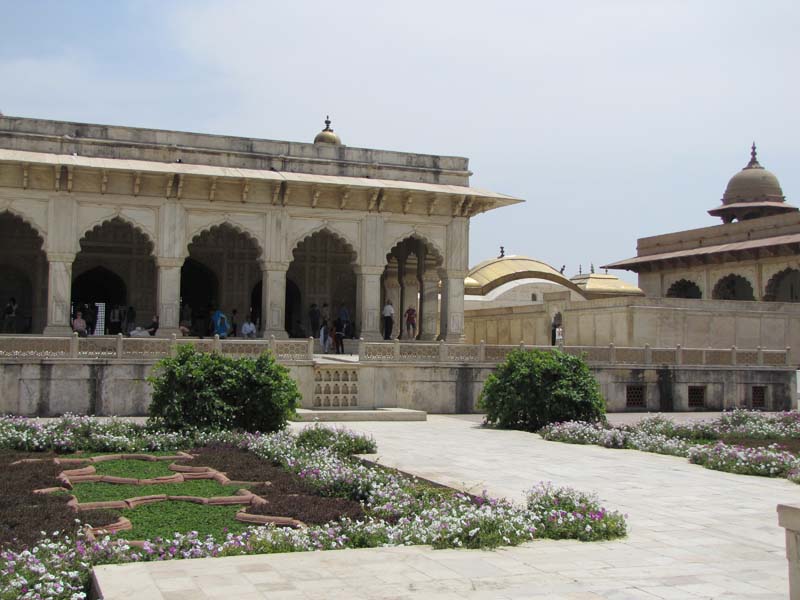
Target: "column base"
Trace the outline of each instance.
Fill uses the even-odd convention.
[[[277,339],[289,339],[288,333],[284,330],[280,329],[268,329],[263,332],[263,339],[269,339],[274,336],[276,340]]]
[[[436,334],[432,333],[421,333],[418,337],[419,342],[420,341],[435,341],[437,338]]]
[[[384,340],[382,335],[377,332],[365,332],[361,334],[360,338],[367,342],[390,341],[394,340]]]
[[[466,337],[462,334],[448,334],[442,339],[447,343],[464,343]]]
[[[179,328],[159,328],[157,332],[155,337],[160,338],[170,338],[174,333],[178,339],[179,338],[184,337],[183,336]]]
[[[73,332],[70,326],[66,325],[47,325],[44,329],[43,334],[44,336],[53,337],[71,337]]]

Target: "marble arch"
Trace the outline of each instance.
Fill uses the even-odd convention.
[[[150,243],[151,253],[154,253],[157,243],[156,236],[148,226],[126,213],[124,208],[118,207],[114,210],[108,212],[100,217],[92,217],[80,219],[85,222],[79,223],[78,230],[78,241],[84,238],[91,232],[97,230],[105,224],[115,220],[122,221],[130,225],[137,231],[146,237]]]
[[[755,301],[754,288],[752,283],[748,278],[736,273],[731,273],[718,279],[713,288],[712,295],[712,299],[725,300],[750,301]]]
[[[326,221],[321,224],[312,227],[296,235],[289,243],[290,253],[297,249],[299,245],[307,240],[316,234],[325,233],[329,234],[345,246],[352,252],[353,257],[351,262],[355,264],[359,263],[358,243],[350,239],[346,233],[337,228],[334,223]]]
[[[800,271],[796,268],[788,267],[772,275],[766,285],[764,297],[764,301],[791,302],[799,302],[798,295],[800,295],[800,285],[795,289],[789,291],[789,298],[783,298],[786,294],[787,290],[783,289],[786,283],[800,283]]]
[[[189,258],[189,247],[206,235],[221,229],[228,228],[238,234],[242,235],[252,242],[258,251],[258,258],[264,255],[264,247],[259,238],[250,229],[243,226],[228,218],[224,218],[215,222],[206,224],[198,227],[187,237],[188,241],[184,248],[184,254],[183,258]]]
[[[42,242],[42,250],[46,249],[47,239],[47,232],[45,228],[37,224],[34,218],[25,212],[14,207],[12,203],[8,203],[6,204],[0,205],[0,216],[7,212],[11,217],[15,217],[31,228],[31,229]]]
[[[438,243],[432,237],[420,232],[415,228],[407,230],[393,237],[388,245],[385,245],[387,261],[389,257],[399,245],[409,239],[414,239],[423,242],[428,248],[433,250],[433,253],[437,260],[437,264],[441,265],[444,260],[444,253]]]
[[[29,222],[15,212],[4,210],[0,212],[0,300],[4,304],[11,297],[16,298],[19,308],[16,322],[14,325],[15,333],[41,333],[45,325],[48,283],[47,272],[47,260],[45,252],[45,241],[39,231]]]

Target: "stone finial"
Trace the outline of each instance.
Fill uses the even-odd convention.
[[[590,273],[593,274],[595,273],[595,269],[593,263],[590,263]]]
[[[330,127],[331,123],[330,116],[326,114],[326,118],[324,122],[326,127],[322,130],[324,131],[333,131]]]
[[[505,254],[504,246],[500,246],[500,253],[498,257],[498,258],[502,258],[506,255]]]
[[[559,272],[563,275],[565,271],[566,266],[564,265],[562,265]]]
[[[747,164],[746,168],[762,168],[760,164],[757,159],[757,149],[754,140],[751,147],[750,160],[748,164]]]

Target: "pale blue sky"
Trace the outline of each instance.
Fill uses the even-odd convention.
[[[718,223],[704,212],[718,204],[728,179],[747,163],[750,142],[756,139],[762,164],[777,174],[789,202],[800,206],[800,35],[800,4],[794,1],[680,0],[529,1],[279,2],[25,2],[0,0],[0,110],[10,115],[311,141],[327,113],[347,145],[470,157],[474,185],[522,197],[527,203],[479,216],[471,223],[470,264],[496,255],[499,246],[567,268],[567,273],[634,255],[637,237]]]

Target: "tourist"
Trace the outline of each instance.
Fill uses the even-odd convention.
[[[405,313],[406,334],[408,339],[412,340],[416,338],[417,322],[417,314],[416,309],[412,306],[407,309]]]
[[[179,330],[181,334],[181,335],[185,337],[190,335],[191,333],[191,324],[187,321],[181,321],[179,324]]]
[[[83,317],[82,311],[78,311],[75,317],[72,322],[72,330],[77,333],[78,333],[79,337],[87,337],[87,324]]]
[[[312,333],[319,331],[320,327],[321,315],[321,311],[316,303],[312,303],[309,312],[309,317],[310,329]]]
[[[345,327],[344,322],[340,319],[336,319],[334,322],[334,334],[333,334],[335,346],[335,350],[336,354],[344,354],[344,346],[343,342],[345,335]]]
[[[3,326],[2,333],[16,333],[16,317],[18,306],[15,298],[11,296],[4,310],[3,317]]]
[[[237,317],[238,313],[237,309],[232,309],[231,313],[230,334],[231,337],[237,337],[238,326]]]
[[[89,304],[85,305],[84,317],[86,322],[86,329],[88,335],[95,335],[96,333],[95,329],[97,312],[93,304]]]
[[[217,335],[222,339],[227,337],[229,329],[227,318],[220,308],[213,312],[211,319],[212,332]]]
[[[249,316],[245,320],[242,326],[241,331],[242,337],[249,339],[254,339],[256,336],[256,329],[255,325]]]
[[[331,318],[329,306],[327,303],[323,303],[321,310],[321,321],[324,321],[329,323],[331,322]]]
[[[146,330],[150,336],[155,336],[159,327],[159,315],[154,315],[152,321]]]
[[[125,318],[124,331],[128,336],[136,327],[136,311],[134,307],[130,305],[127,310]]]
[[[343,337],[351,333],[350,330],[350,315],[348,310],[344,303],[341,303],[338,312],[338,320],[340,320],[342,325],[342,333]],[[339,331],[338,326],[336,331]]]
[[[326,354],[329,353],[332,344],[331,333],[331,329],[327,321],[323,320],[319,332],[320,343],[322,352]]]
[[[387,300],[382,312],[383,319],[384,333],[384,340],[390,340],[393,329],[393,319],[395,312],[391,300]]]
[[[109,323],[108,330],[111,335],[116,335],[121,332],[121,326],[122,316],[121,311],[119,305],[114,305],[109,313]]]

